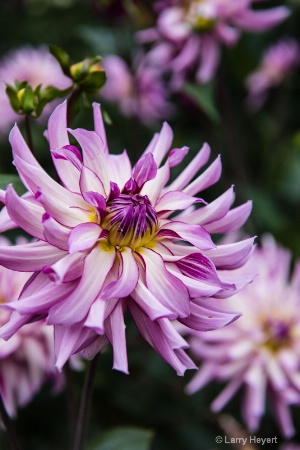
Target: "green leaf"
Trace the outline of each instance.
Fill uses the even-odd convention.
[[[5,190],[7,186],[7,185],[12,184],[14,188],[19,195],[22,195],[26,190],[21,181],[18,175],[12,174],[0,174],[0,189]]]
[[[30,85],[27,85],[25,88],[24,94],[22,100],[22,106],[21,104],[23,111],[27,114],[31,114],[35,109],[36,105],[35,100],[35,96],[33,90]]]
[[[6,89],[6,93],[9,99],[11,105],[15,112],[18,112],[20,108],[20,102],[17,93],[16,89],[9,85],[7,85]]]
[[[46,104],[57,98],[65,97],[70,93],[72,89],[72,84],[69,88],[62,90],[59,89],[54,86],[48,86],[44,88],[40,85],[36,88],[35,94],[37,95],[38,103],[36,109],[36,116],[39,117],[43,110]]]
[[[103,434],[100,440],[96,445],[92,445],[88,450],[150,450],[151,442],[153,438],[153,432],[149,430],[142,429],[131,427],[120,427],[109,431]]]
[[[83,82],[79,84],[86,93],[90,93],[90,94],[98,92],[104,84],[106,80],[106,75],[104,71],[96,71],[88,74],[85,78]]]
[[[218,123],[220,122],[220,116],[217,110],[214,99],[214,84],[210,83],[203,85],[198,85],[187,83],[183,86],[182,91],[192,98],[200,107],[213,122]]]
[[[66,51],[59,47],[53,44],[49,44],[49,49],[52,55],[56,58],[60,65],[65,75],[70,76],[70,73],[71,59],[69,55]]]

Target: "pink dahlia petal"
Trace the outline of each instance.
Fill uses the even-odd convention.
[[[110,315],[107,319],[105,325],[106,334],[114,349],[113,362],[113,368],[121,371],[128,374],[128,365],[126,345],[125,327],[124,320],[124,308],[121,302],[119,302],[114,309]]]
[[[210,233],[227,233],[236,231],[245,223],[249,216],[251,212],[252,208],[252,203],[253,202],[249,201],[244,204],[240,206],[229,211],[226,216],[218,220],[205,225],[205,229]]]
[[[213,36],[204,35],[201,42],[202,46],[202,59],[199,67],[196,74],[196,79],[200,84],[204,84],[210,81],[213,77],[216,72],[219,63],[220,57],[220,48],[218,43]]]
[[[162,317],[166,317],[170,319],[175,319],[176,314],[165,305],[156,298],[146,286],[144,283],[139,280],[134,290],[131,294],[131,296],[140,308],[140,309],[146,313],[150,320],[155,320]]]
[[[205,305],[203,301],[202,305],[197,304],[193,303],[191,306],[191,313],[189,317],[180,319],[181,323],[192,329],[205,332],[217,329],[222,327],[238,319],[240,315],[236,313],[230,313],[224,310],[212,309],[211,306]]]
[[[104,299],[97,298],[92,305],[89,312],[87,318],[84,323],[85,326],[92,329],[102,336],[105,332],[105,321],[109,316],[112,312],[116,306],[119,300],[118,298],[116,299],[102,300]]]
[[[108,194],[110,189],[109,172],[108,162],[103,143],[99,135],[95,132],[81,129],[75,130],[69,130],[82,147],[83,153],[83,162],[85,166],[93,171],[101,180],[106,194]]]
[[[77,323],[85,318],[91,305],[99,293],[107,275],[113,265],[115,258],[115,250],[107,247],[101,248],[99,243],[85,259],[83,274],[77,287],[73,293],[65,298],[65,301],[60,305],[51,309],[48,318],[48,323],[70,324],[74,321]],[[101,267],[101,271],[99,271],[99,267]]]
[[[195,211],[190,213],[191,214],[186,213],[185,218],[191,223],[196,223],[205,226],[205,224],[216,221],[224,217],[228,212],[234,200],[235,195],[232,187],[215,200],[209,204]]]
[[[254,238],[250,238],[233,244],[220,245],[214,249],[206,251],[205,253],[215,265],[219,269],[236,269],[240,267],[245,264],[250,255],[253,248]]]
[[[137,184],[140,189],[141,189],[144,184],[148,181],[152,180],[156,177],[157,171],[157,166],[155,162],[154,157],[152,153],[146,153],[145,155],[141,157],[135,166],[133,170],[133,178]]]
[[[103,149],[105,153],[108,153],[108,149],[105,130],[104,123],[101,112],[101,108],[100,104],[96,103],[93,103],[94,125],[96,133],[98,134],[101,139],[104,148]]]
[[[185,241],[189,242],[199,249],[204,250],[208,250],[215,247],[209,235],[204,228],[199,225],[190,225],[182,222],[175,221],[169,222],[162,226],[159,231],[157,236],[177,236],[181,238]]]
[[[43,314],[66,297],[76,287],[76,283],[64,283],[53,288],[51,281],[49,279],[49,284],[41,289],[37,292],[28,297],[23,296],[20,300],[15,302],[11,302],[7,304],[7,308],[17,311],[18,313],[32,315],[38,315]],[[41,303],[41,297],[43,300]]]
[[[93,331],[87,328],[81,327],[76,326],[76,325],[64,327],[59,325],[56,325],[54,330],[55,332],[54,336],[56,360],[56,367],[61,371],[62,367],[72,354],[80,352],[82,346],[88,347],[89,345],[97,339],[97,334]]]
[[[73,254],[68,254],[64,257],[51,266],[43,266],[43,273],[47,275],[51,281],[57,284],[70,282],[76,280],[82,276],[84,264],[84,260],[86,255],[80,252]]]
[[[103,197],[105,194],[104,188],[102,183],[99,178],[95,173],[94,171],[84,166],[83,166],[81,171],[80,182],[80,187],[83,197],[85,193],[92,192],[97,193]]]
[[[290,15],[290,10],[282,5],[278,7],[262,11],[258,11],[248,10],[245,11],[234,19],[235,24],[247,31],[256,31],[254,32],[264,31],[276,25],[285,19]]]
[[[234,289],[234,285],[227,283],[222,282],[218,276],[217,272],[215,267],[209,258],[200,253],[194,253],[181,259],[176,263],[182,274],[201,281],[206,283],[214,285],[224,289]]]
[[[128,155],[125,149],[120,155],[110,155],[110,165],[111,181],[116,183],[122,188],[130,178],[132,173],[132,167]]]
[[[54,219],[48,213],[44,213],[42,218],[44,230],[43,229],[44,238],[47,242],[63,250],[68,250],[68,245],[69,229],[62,225]]]
[[[158,169],[156,178],[155,179],[148,181],[142,189],[141,192],[142,195],[147,195],[150,200],[153,204],[155,204],[160,196],[163,188],[168,181],[170,176],[170,170],[168,162]]]
[[[154,321],[150,321],[146,315],[132,302],[129,305],[129,309],[138,328],[140,332],[143,336],[149,343],[161,356],[164,359],[176,370],[177,374],[182,376],[187,368],[181,361],[172,347],[166,338],[160,327],[158,323]]]
[[[126,297],[131,294],[135,287],[137,283],[139,276],[139,270],[131,249],[130,247],[123,247],[123,248],[119,255],[121,259],[121,266],[120,268],[121,272],[119,278],[107,284],[101,293],[101,299],[112,298],[119,298]]]
[[[207,162],[209,158],[210,154],[210,149],[209,144],[205,143],[198,153],[189,164],[181,173],[166,189],[167,191],[172,190],[179,190],[185,187],[191,181],[194,176]]]
[[[32,272],[41,270],[46,263],[53,264],[67,253],[43,241],[39,241],[33,243],[25,244],[14,247],[0,246],[0,264],[9,269],[27,272]]]
[[[169,125],[165,122],[164,123],[160,132],[157,137],[156,141],[152,149],[151,148],[151,153],[153,154],[155,161],[158,167],[160,165],[164,157],[170,149],[173,138],[173,134],[172,130]]]
[[[102,228],[98,224],[94,223],[85,223],[77,225],[70,233],[69,236],[69,253],[72,254],[78,252],[87,250],[94,246],[100,236]]]
[[[162,196],[159,200],[156,205],[156,212],[167,211],[172,211],[177,210],[184,209],[197,202],[201,202],[201,199],[197,199],[196,197],[191,197],[191,196],[180,191],[171,191],[173,192],[168,192]]]
[[[189,313],[189,308],[188,293],[184,284],[177,278],[166,270],[165,266],[161,257],[156,252],[147,249],[143,249],[142,253],[141,253],[146,265],[146,281],[149,291],[165,306],[171,311],[177,312],[178,317],[186,317]]]
[[[181,148],[175,148],[170,151],[168,156],[168,160],[170,168],[179,165],[187,154],[188,154],[190,148],[185,146]]]
[[[26,232],[38,239],[44,239],[43,230],[42,217],[44,212],[42,207],[37,203],[31,202],[26,200],[19,197],[15,191],[12,185],[7,186],[6,197],[8,201],[7,211],[12,221],[23,228]]]
[[[207,188],[216,183],[219,179],[221,175],[221,161],[219,156],[211,165],[208,169],[191,183],[183,189],[183,193],[184,192],[188,194],[193,195]]]

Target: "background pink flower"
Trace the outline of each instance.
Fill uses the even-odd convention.
[[[285,437],[290,437],[295,433],[289,408],[293,404],[300,405],[300,276],[300,266],[298,262],[290,281],[290,267],[291,257],[290,252],[280,247],[271,236],[265,236],[262,241],[262,247],[256,249],[252,257],[244,268],[258,273],[253,283],[235,296],[235,304],[244,313],[240,319],[228,327],[208,333],[192,333],[190,342],[193,355],[201,361],[200,369],[187,386],[187,393],[194,393],[212,380],[229,382],[212,404],[212,411],[219,412],[240,388],[244,387],[242,410],[243,417],[250,431],[257,430],[265,410],[265,398],[267,393],[272,404],[272,410]]]
[[[147,124],[168,118],[172,115],[174,108],[167,100],[168,92],[167,88],[162,79],[162,72],[159,68],[148,65],[146,60],[141,54],[135,61],[132,70],[122,58],[114,55],[109,55],[104,58],[102,65],[106,72],[107,80],[100,93],[100,97],[107,101],[117,103],[121,112],[128,117],[136,116],[143,122]]]
[[[267,49],[263,56],[259,66],[253,73],[249,75],[246,81],[246,86],[248,90],[248,102],[251,107],[258,108],[263,104],[267,97],[269,90],[283,83],[290,73],[300,65],[300,45],[295,39],[287,38],[278,42]]]
[[[11,416],[15,416],[18,407],[23,406],[28,403],[39,390],[46,380],[52,379],[58,383],[62,382],[61,377],[54,366],[53,335],[53,328],[47,325],[43,322],[36,322],[33,324],[27,324],[14,334],[14,336],[8,341],[0,340],[0,394],[7,412]],[[0,324],[3,326],[9,319],[10,314],[5,307],[11,302],[16,300],[20,294],[25,282],[28,280],[30,274],[23,272],[18,272],[7,269],[1,266],[0,271]],[[10,246],[11,244],[6,238],[0,237],[1,246]],[[28,241],[19,237],[18,242],[21,245]]]
[[[12,108],[5,91],[7,84],[14,85],[15,80],[20,82],[27,81],[35,89],[40,83],[44,86],[53,85],[60,89],[64,89],[70,86],[70,79],[65,76],[56,60],[45,46],[41,46],[37,48],[29,46],[25,46],[12,50],[4,57],[0,63],[0,134],[4,134],[10,129],[14,122],[22,120],[22,116],[17,115]],[[41,119],[46,119],[53,110],[53,104],[47,105]]]
[[[179,88],[186,80],[191,73],[195,74],[196,81],[201,84],[206,83],[214,77],[220,60],[221,45],[231,46],[236,43],[242,31],[259,32],[265,31],[279,23],[289,15],[289,11],[285,6],[260,10],[252,10],[252,0],[233,1],[229,0],[204,0],[200,1],[194,0],[168,1],[168,5],[163,7],[158,15],[156,28],[145,30],[138,33],[138,41],[143,42],[154,42],[156,46],[149,52],[148,57],[154,65],[165,67],[167,72],[172,72],[173,88]]]

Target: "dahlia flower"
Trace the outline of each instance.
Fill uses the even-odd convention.
[[[157,121],[170,116],[173,111],[171,104],[167,102],[167,89],[164,85],[161,76],[161,71],[157,68],[147,65],[146,60],[140,57],[134,63],[133,74],[127,64],[122,58],[114,55],[109,55],[104,58],[102,65],[106,72],[107,80],[100,93],[101,98],[108,101],[117,103],[122,113],[128,117],[136,116],[143,122],[147,124]]]
[[[15,416],[18,407],[23,406],[28,403],[46,380],[52,377],[54,381],[59,381],[55,365],[53,346],[53,329],[42,322],[38,322],[34,324],[29,324],[20,329],[7,343],[1,338],[0,345],[0,394],[6,410],[10,416]],[[24,284],[28,279],[30,274],[23,272],[17,272],[0,266],[0,303],[2,307],[7,307],[8,303],[18,298]],[[10,313],[1,307],[0,312],[0,324],[4,325],[8,320]],[[11,245],[9,241],[4,237],[0,237],[0,245],[5,248]],[[21,245],[24,240],[20,238],[19,241]]]
[[[206,83],[214,77],[220,60],[220,45],[232,46],[236,43],[242,30],[254,32],[264,31],[277,24],[289,15],[289,10],[285,7],[277,7],[264,10],[255,10],[251,8],[253,0],[242,0],[238,1],[226,0],[168,0],[159,13],[156,28],[140,31],[137,36],[140,42],[155,41],[155,46],[150,52],[148,56],[152,63],[164,67],[172,73],[173,84],[175,88],[179,88],[191,72],[195,72],[196,81],[201,84]]]
[[[10,137],[15,165],[28,192],[20,198],[10,184],[1,194],[6,206],[0,216],[2,228],[18,226],[38,240],[33,243],[11,247],[0,247],[0,264],[14,270],[35,272],[17,300],[8,305],[13,312],[9,322],[0,332],[0,336],[7,339],[24,324],[43,318],[54,325],[55,339],[56,367],[61,368],[70,355],[80,352],[90,359],[110,341],[113,347],[115,369],[128,373],[124,317],[124,311],[128,309],[141,334],[168,363],[180,374],[194,365],[184,350],[188,345],[174,327],[172,321],[178,321],[193,329],[206,330],[218,328],[237,318],[238,314],[211,307],[209,296],[229,297],[252,279],[248,276],[232,277],[230,270],[244,264],[253,246],[253,239],[218,247],[212,242],[211,233],[226,233],[240,228],[251,212],[251,201],[231,210],[234,195],[232,187],[210,204],[194,195],[215,183],[221,175],[220,156],[201,174],[192,179],[209,159],[210,151],[207,143],[174,182],[167,185],[171,168],[179,164],[188,152],[188,147],[170,149],[173,136],[171,128],[165,123],[160,133],[155,135],[133,169],[126,152],[116,155],[109,154],[100,108],[98,104],[93,104],[95,131],[66,129],[66,102],[56,108],[49,121],[47,134],[55,167],[63,185],[56,182],[41,167],[28,148],[17,126],[11,132]],[[81,150],[69,142],[68,132],[75,138]]]
[[[70,79],[64,75],[57,61],[51,54],[46,47],[33,48],[29,46],[25,46],[20,48],[12,50],[4,57],[0,63],[0,134],[6,133],[16,121],[20,121],[20,116],[15,113],[11,106],[5,91],[7,84],[13,85],[16,79],[18,82],[26,81],[35,89],[40,83],[44,86],[52,85],[60,89],[64,89],[70,86]],[[45,107],[42,119],[48,118],[53,109],[53,105],[50,104]]]
[[[190,341],[192,352],[202,363],[200,369],[187,386],[187,392],[192,394],[214,379],[228,383],[212,404],[212,411],[219,412],[238,390],[243,385],[244,395],[242,411],[245,422],[251,433],[258,428],[265,409],[265,399],[267,393],[272,404],[272,410],[284,436],[289,437],[295,433],[289,408],[293,404],[300,405],[300,268],[299,261],[290,280],[290,252],[280,247],[271,236],[264,236],[261,248],[256,249],[245,268],[256,270],[259,274],[253,283],[235,296],[235,304],[243,311],[243,317],[228,327],[208,333],[193,333]]]
[[[249,92],[248,97],[248,101],[249,105],[255,108],[259,108],[263,104],[267,97],[269,90],[281,84],[292,71],[300,65],[300,46],[297,41],[291,38],[287,38],[271,46],[265,53],[257,70],[250,74],[246,81],[246,86]]]

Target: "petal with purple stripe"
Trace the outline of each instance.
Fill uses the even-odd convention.
[[[65,298],[64,302],[50,310],[48,317],[48,324],[71,324],[77,322],[79,322],[85,318],[92,304],[100,292],[107,275],[112,268],[115,258],[115,249],[107,244],[105,241],[101,241],[90,253],[85,259],[83,273],[77,288],[70,295]]]
[[[81,252],[89,249],[93,247],[99,238],[101,233],[102,229],[98,224],[90,222],[91,223],[86,223],[80,224],[71,230],[69,237],[69,253],[72,254],[76,252]]]
[[[137,283],[139,275],[139,270],[131,249],[130,247],[122,247],[118,253],[121,261],[120,268],[120,274],[118,279],[109,283],[105,287],[101,293],[101,298],[105,299],[110,298],[119,298],[126,297],[131,294],[135,287]]]
[[[183,283],[175,276],[168,272],[160,255],[149,249],[143,248],[140,252],[145,263],[146,267],[146,281],[149,291],[167,308],[175,313],[177,317],[186,317],[189,313],[189,297],[187,289]]]
[[[66,255],[66,252],[59,249],[42,241],[39,241],[31,243],[14,246],[0,246],[0,264],[9,269],[28,272],[40,271],[46,265],[53,264]]]
[[[164,237],[176,237],[180,238],[185,241],[189,242],[198,248],[202,250],[207,250],[211,249],[215,247],[215,245],[212,241],[210,235],[204,228],[199,225],[187,224],[182,222],[174,221],[170,221],[162,226],[159,230],[156,236],[157,238]]]

